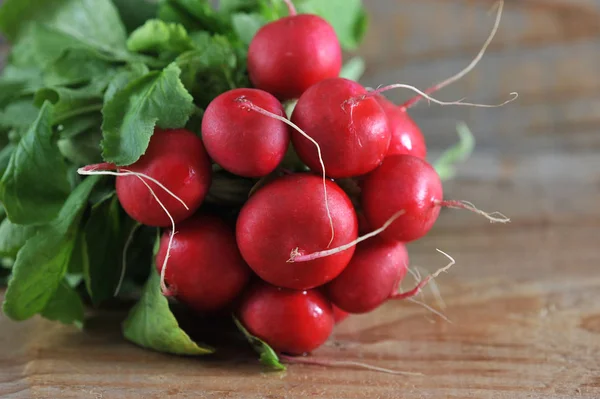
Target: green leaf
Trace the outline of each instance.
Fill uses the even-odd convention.
[[[79,328],[83,328],[84,314],[84,306],[82,301],[77,293],[69,284],[66,280],[61,281],[61,282],[41,313],[42,316],[47,319],[60,322],[64,324],[74,324]]]
[[[194,47],[193,43],[183,25],[176,23],[169,23],[159,20],[154,19],[148,21],[142,26],[133,32],[127,41],[127,45],[130,51],[139,52],[174,52],[179,53],[190,50]]]
[[[145,21],[151,19],[156,15],[158,8],[158,3],[153,0],[112,0],[115,5],[124,24],[128,32],[131,32],[140,26],[144,24]]]
[[[15,258],[18,252],[25,244],[28,239],[35,235],[37,228],[33,226],[18,225],[13,223],[8,219],[4,219],[0,225],[0,256]]]
[[[467,125],[462,122],[457,124],[457,132],[459,136],[459,142],[452,147],[446,150],[434,164],[435,169],[442,180],[447,180],[453,178],[456,172],[456,164],[467,160],[472,153],[475,145],[475,139]]]
[[[68,119],[55,127],[60,136],[60,140],[74,138],[74,137],[92,130],[100,131],[100,127],[102,122],[102,116],[100,112],[93,113],[89,113]]]
[[[297,8],[299,13],[311,13],[319,15],[328,21],[332,25],[336,32],[341,45],[346,50],[355,50],[361,42],[367,29],[368,23],[368,18],[361,0],[296,0]]]
[[[260,28],[268,22],[264,17],[264,16],[258,13],[236,13],[231,16],[233,28],[236,34],[245,45],[249,45],[255,35]]]
[[[2,176],[5,172],[8,167],[11,158],[17,146],[14,144],[8,144],[1,150],[0,151],[0,176]],[[4,213],[4,208],[2,208],[2,212]]]
[[[111,100],[114,95],[135,80],[149,73],[148,67],[142,63],[134,63],[128,65],[128,68],[123,68],[114,75],[108,85],[104,94],[104,102],[105,104]]]
[[[18,253],[13,269],[13,274],[6,292],[3,309],[5,314],[13,320],[25,320],[43,311],[62,281],[70,262],[77,236],[77,228],[83,211],[87,203],[87,199],[93,187],[99,180],[98,175],[87,178],[73,191],[64,205],[55,221],[48,225],[41,227],[33,237],[28,240]]]
[[[163,0],[159,7],[158,14],[160,19],[169,22],[181,23],[189,30],[202,30],[217,33],[227,33],[230,29],[227,19],[218,13],[212,6],[208,0]]]
[[[252,12],[257,10],[259,5],[262,0],[219,0],[219,12],[224,15],[228,15],[232,14],[236,12]]]
[[[286,367],[280,362],[278,357],[275,351],[266,343],[262,340],[250,334],[247,330],[237,318],[233,315],[233,319],[236,325],[254,349],[259,355],[259,359],[262,364],[268,367],[278,370],[286,370]]]
[[[89,48],[111,54],[123,55],[125,51],[125,45],[126,33],[117,11],[110,0],[6,0],[0,11],[0,28],[11,42],[16,42],[26,35],[30,33],[32,28],[38,28],[42,27],[47,31],[45,37],[51,40],[51,50],[57,55],[68,48]]]
[[[52,106],[46,102],[42,107],[38,117],[29,130],[20,141],[11,157],[7,168],[0,182],[0,198],[11,221],[18,224],[41,224],[49,222],[55,218],[69,194],[71,190],[67,177],[67,168],[57,148],[50,125]]]
[[[183,53],[175,61],[181,69],[181,79],[185,87],[192,93],[197,104],[204,108],[218,95],[228,90],[238,87],[249,87],[249,83],[245,74],[245,63],[241,61],[235,49],[226,37],[216,35],[211,37],[203,32],[194,37],[198,49]]]
[[[175,128],[184,126],[194,109],[193,98],[186,90],[179,78],[181,71],[177,65],[171,64],[162,71],[152,72],[134,81],[118,92],[105,104],[102,110],[104,118],[102,128],[104,138],[102,142],[103,156],[106,161],[121,165],[129,165],[137,161],[146,150],[156,125],[162,128]]]
[[[1,110],[0,111],[0,127],[5,128],[16,128],[24,131],[35,121],[41,109],[35,106],[31,98],[23,98],[14,101]]]
[[[49,86],[74,85],[89,83],[95,78],[106,75],[112,75],[114,68],[110,61],[87,49],[80,49],[76,48],[66,50],[55,60],[50,64],[47,65],[43,71],[43,77],[45,85]]]
[[[119,280],[123,264],[122,257],[125,242],[135,224],[131,219],[124,221],[120,214],[120,210],[117,197],[113,196],[112,198],[97,204],[93,207],[92,212],[84,228],[87,251],[89,260],[84,271],[84,278],[88,292],[94,304],[97,305],[113,296]]]
[[[68,160],[76,165],[81,166],[93,164],[102,162],[101,150],[100,143],[102,138],[102,134],[100,128],[90,130],[83,134],[76,135],[69,138],[61,138],[57,143],[60,153]]]
[[[86,265],[89,260],[88,257],[86,244],[83,230],[80,229],[76,235],[74,246],[67,269],[67,274],[76,275],[83,275],[84,270],[89,266]]]
[[[347,61],[343,67],[340,73],[340,77],[341,77],[355,81],[357,81],[361,78],[364,73],[365,69],[365,63],[363,57],[356,56]]]
[[[204,355],[213,353],[214,349],[208,346],[195,343],[180,327],[175,317],[169,308],[167,298],[162,295],[160,288],[160,277],[153,266],[150,276],[146,284],[140,301],[133,307],[123,325],[123,333],[126,339],[140,346],[162,352],[181,355]]]

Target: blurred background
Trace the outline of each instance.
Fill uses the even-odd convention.
[[[476,138],[475,153],[459,169],[458,179],[445,184],[447,197],[464,198],[479,204],[498,206],[513,219],[513,228],[530,223],[598,219],[596,205],[600,199],[600,72],[600,0],[508,0],[505,5],[499,30],[482,60],[473,71],[460,81],[435,94],[437,98],[448,101],[466,98],[471,102],[495,104],[505,101],[511,92],[519,92],[518,100],[499,108],[476,108],[460,106],[441,106],[422,102],[410,111],[426,137],[431,160],[457,140],[455,126],[458,121],[465,121]],[[407,83],[423,89],[460,71],[474,58],[492,29],[494,21],[493,0],[365,0],[371,20],[366,39],[359,52],[366,60],[367,69],[361,83],[371,87],[393,83]],[[454,227],[475,221],[457,212],[445,212]],[[399,103],[411,96],[409,92],[398,89],[385,94]]]

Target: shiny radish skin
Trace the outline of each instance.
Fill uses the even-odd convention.
[[[163,130],[156,128],[145,153],[135,164],[120,168],[148,175],[161,183],[187,205],[188,210],[178,201],[153,182],[146,180],[149,185],[177,223],[191,216],[201,205],[208,191],[211,181],[211,164],[201,139],[193,133],[184,129]],[[116,181],[116,191],[119,201],[126,212],[132,219],[149,226],[166,227],[171,225],[170,219],[144,183],[137,176],[117,176]]]
[[[391,138],[387,154],[387,156],[403,154],[412,155],[426,160],[427,151],[425,139],[419,127],[410,116],[405,107],[396,105],[379,94],[376,99],[387,115],[391,131]]]
[[[245,177],[263,177],[275,170],[285,156],[290,140],[290,129],[288,125],[280,121],[250,110],[238,100],[242,98],[272,113],[285,117],[285,111],[281,103],[273,96],[265,91],[247,88],[228,90],[214,99],[207,107],[202,120],[202,138],[207,151],[211,158],[224,169],[234,174]]]
[[[317,290],[310,290],[300,291],[276,287],[263,282],[259,282],[251,287],[241,300],[237,315],[243,326],[253,335],[261,339],[271,346],[275,351],[295,355],[300,355],[311,352],[323,344],[331,334],[335,323],[332,308],[329,302],[323,294]]]
[[[297,98],[310,87],[316,83],[327,78],[338,76],[341,70],[342,62],[342,50],[334,29],[327,21],[318,16],[310,14],[302,14],[282,18],[267,24],[258,31],[250,43],[248,51],[248,70],[250,79],[254,87],[269,92],[282,101]]]
[[[220,219],[214,216],[203,214],[199,214],[179,224],[176,232],[165,272],[165,281],[177,300],[200,313],[209,313],[221,310],[229,306],[242,292],[249,280],[251,272],[243,260],[238,250],[233,229]],[[166,230],[161,237],[160,246],[156,258],[156,266],[159,273],[161,272],[168,245],[170,230]]]
[[[432,166],[423,159],[409,155],[394,155],[386,158],[380,167],[365,177],[362,183],[361,201],[364,213],[369,225],[374,228],[379,228],[396,213],[403,209],[405,213],[392,223],[380,236],[387,239],[404,242],[410,242],[425,236],[433,226],[438,217],[443,196],[443,190],[441,180]]]
[[[366,313],[375,309],[385,302],[396,289],[406,274],[409,262],[408,253],[404,244],[400,242],[384,240],[378,237],[374,237],[358,244],[352,260],[342,273],[326,286],[326,294],[333,304],[343,311],[351,313]]]
[[[252,195],[242,208],[237,221],[236,232],[238,246],[243,257],[256,274],[264,280],[276,286],[300,290],[313,288],[325,284],[341,273],[351,259],[354,248],[323,258],[305,262],[288,262],[292,251],[297,248],[302,255],[326,249],[331,239],[331,226],[326,210],[322,178],[311,174],[300,173],[279,178],[265,185]],[[331,181],[326,180],[328,204],[335,232],[335,237],[330,247],[334,248],[352,241],[358,237],[358,224],[356,215],[351,201],[341,188]]]
[[[333,178],[344,178],[364,175],[377,167],[387,154],[391,135],[388,118],[376,99],[372,97],[360,98],[368,93],[366,89],[358,83],[342,78],[332,78],[320,82],[311,87],[299,98],[292,115],[291,120],[320,145],[327,175]],[[292,142],[299,157],[313,171],[318,173],[322,170],[315,145],[297,132],[292,131]]]

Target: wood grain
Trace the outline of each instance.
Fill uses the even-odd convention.
[[[426,134],[432,157],[455,140],[454,124],[461,119],[467,122],[477,137],[476,155],[461,167],[458,179],[445,185],[445,198],[469,199],[486,210],[500,210],[513,219],[509,225],[492,225],[477,216],[459,211],[445,211],[430,236],[409,246],[412,263],[433,271],[447,262],[435,249],[440,248],[455,257],[457,265],[437,280],[445,300],[449,324],[413,303],[390,303],[368,315],[353,316],[338,326],[331,341],[314,354],[315,358],[360,361],[387,368],[424,373],[420,376],[397,376],[361,370],[294,365],[285,373],[267,372],[254,362],[180,358],[146,351],[123,341],[118,330],[121,314],[105,314],[92,318],[85,332],[37,319],[17,324],[0,317],[0,397],[7,398],[249,398],[423,398],[532,399],[600,398],[600,251],[598,247],[600,227],[600,73],[600,0],[508,0],[500,32],[483,61],[469,77],[438,94],[441,99],[467,98],[482,102],[500,102],[512,91],[520,91],[519,101],[497,110],[421,105],[411,112]],[[361,52],[369,67],[363,83],[374,86],[384,83],[407,82],[423,88],[461,69],[474,56],[491,28],[493,18],[486,13],[493,1],[405,0],[366,0],[373,22]],[[399,102],[409,94],[396,91],[389,95]],[[422,300],[435,306],[430,290]]]

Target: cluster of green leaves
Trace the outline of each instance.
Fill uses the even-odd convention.
[[[12,47],[0,80],[0,282],[8,283],[2,311],[13,320],[24,320],[36,315],[82,327],[86,306],[101,306],[113,298],[118,286],[129,287],[143,286],[141,297],[123,325],[124,337],[142,346],[164,352],[193,355],[211,353],[213,348],[195,343],[179,326],[165,297],[161,295],[157,275],[152,264],[152,249],[156,242],[156,229],[139,228],[121,209],[114,192],[114,179],[98,176],[83,178],[76,171],[83,165],[105,161],[121,165],[131,164],[144,154],[155,127],[174,128],[185,126],[197,132],[205,106],[215,97],[228,89],[250,86],[246,69],[247,47],[255,33],[264,24],[288,14],[282,0],[221,0],[217,9],[206,0],[5,0],[0,8],[0,30]],[[354,50],[361,41],[368,22],[360,0],[296,0],[298,11],[318,14],[331,21],[345,50]],[[344,70],[344,76],[357,79],[365,68],[360,59],[354,59]],[[259,350],[268,364],[277,364],[265,343]],[[127,260],[127,273],[122,277],[122,264]]]

